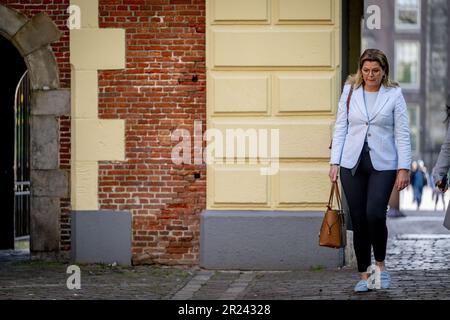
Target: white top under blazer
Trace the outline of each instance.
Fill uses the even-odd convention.
[[[351,97],[348,114],[347,113],[347,98],[351,87],[347,83],[344,87],[339,103],[333,138],[330,163],[339,165],[345,168],[352,169],[356,165],[367,137],[370,155],[374,169],[379,171],[405,169],[409,170],[411,165],[411,148],[409,122],[407,106],[400,87],[388,88],[382,85],[379,91],[375,104],[371,110],[367,110],[364,100],[363,85],[354,90]]]

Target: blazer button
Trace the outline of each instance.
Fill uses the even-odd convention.
[[[369,123],[368,122],[364,123],[366,124],[367,127]]]
[[[371,135],[372,134],[368,133],[368,137],[371,137]]]

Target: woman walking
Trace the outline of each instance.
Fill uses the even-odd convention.
[[[389,198],[394,186],[400,191],[409,185],[409,173],[411,162],[411,148],[408,113],[406,103],[398,84],[389,78],[389,63],[384,53],[376,49],[368,49],[361,56],[357,73],[349,78],[340,98],[332,145],[329,176],[332,182],[336,181],[340,172],[342,185],[346,195],[353,228],[353,242],[361,279],[355,286],[355,292],[369,291],[368,280],[369,276],[368,269],[371,265],[371,249],[373,248],[376,267],[380,269],[381,288],[385,289],[390,287],[391,278],[385,267],[385,261],[388,232],[386,224],[386,214]]]

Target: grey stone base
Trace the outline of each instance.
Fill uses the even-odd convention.
[[[130,212],[93,211],[72,211],[71,239],[72,261],[82,263],[115,263],[123,265],[131,265],[131,259],[132,255],[131,250],[132,232],[131,234],[132,222],[132,217]]]
[[[333,268],[342,266],[344,262],[344,250],[319,247],[318,242],[318,236],[323,216],[322,212],[307,212],[243,211],[204,211],[201,216],[200,249],[200,266],[210,269],[269,270],[287,270],[317,267]]]
[[[353,239],[353,231],[351,231],[347,230],[347,245],[345,249],[345,265],[346,267],[350,267],[354,269],[357,269],[357,264],[356,255],[354,250]]]

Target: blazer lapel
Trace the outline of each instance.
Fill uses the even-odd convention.
[[[368,116],[367,115],[366,110],[363,93],[363,86],[361,85],[358,89],[354,90],[353,94],[351,99],[353,100],[354,98],[354,103],[355,103],[357,108],[363,117],[363,119],[367,119]]]
[[[381,85],[373,110],[368,110],[369,114],[369,121],[373,120],[376,116],[382,109],[385,105],[389,99],[389,97],[388,90],[382,85]]]

